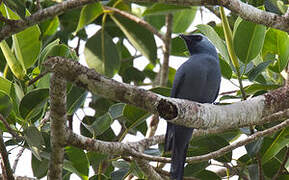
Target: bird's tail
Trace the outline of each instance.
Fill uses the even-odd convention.
[[[192,128],[189,128],[182,126],[175,125],[168,122],[167,129],[165,140],[165,151],[172,151],[172,159],[170,172],[171,174],[171,179],[176,180],[183,180],[184,166],[187,151],[189,142],[190,141],[193,130]]]

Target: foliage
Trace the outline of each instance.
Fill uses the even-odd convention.
[[[49,99],[49,84],[50,76],[46,75],[32,86],[28,86],[27,82],[44,71],[41,63],[49,56],[64,56],[78,61],[81,54],[89,67],[110,78],[115,77],[126,83],[144,87],[148,89],[158,81],[159,76],[156,70],[161,64],[160,42],[152,32],[136,22],[105,8],[109,6],[134,15],[144,20],[157,30],[162,31],[165,24],[165,16],[169,13],[173,13],[174,19],[172,30],[173,36],[171,43],[171,55],[181,58],[189,55],[183,42],[177,35],[181,33],[190,33],[190,26],[197,17],[196,12],[202,9],[198,7],[157,4],[141,4],[137,6],[121,1],[112,0],[108,3],[98,2],[87,5],[80,9],[73,9],[55,17],[30,27],[0,43],[1,50],[0,57],[0,112],[7,120],[11,127],[25,137],[23,142],[7,140],[8,145],[20,145],[30,150],[33,154],[31,161],[34,177],[41,178],[46,176],[51,151],[49,141],[49,126],[41,121],[50,108]],[[235,94],[220,96],[220,104],[242,99],[240,91],[244,92],[246,99],[279,87],[283,85],[285,81],[284,72],[289,60],[289,38],[287,33],[243,20],[239,17],[234,19],[230,18],[230,26],[232,27],[231,50],[228,52],[228,42],[224,38],[226,34],[218,23],[198,24],[194,32],[204,33],[218,49],[220,60],[220,65],[223,78],[235,83],[247,82],[247,86],[243,87],[238,84],[239,90]],[[94,95],[92,95],[89,107],[95,111],[95,115],[85,115],[79,128],[81,135],[107,141],[122,141],[127,134],[136,135],[137,131],[145,135],[148,128],[145,120],[152,115],[141,109]],[[93,152],[88,152],[72,147],[65,147],[64,176],[66,180],[73,173],[84,179],[122,179],[131,173],[141,179],[146,176],[133,161],[126,161],[121,157]],[[260,139],[246,146],[247,154],[236,160],[242,175],[252,177],[257,173],[257,157],[262,160],[263,174],[268,179],[272,178],[278,170],[269,167],[279,167],[283,161],[288,142],[288,128],[269,136]],[[193,156],[206,154],[228,145],[241,135],[241,131],[234,132],[196,138],[191,141],[188,151],[188,155]],[[3,16],[12,19],[22,19],[37,11],[36,0],[6,0],[1,5],[0,10]],[[67,98],[67,107],[68,115],[74,115],[79,108],[83,108],[88,93],[84,90],[68,83]],[[192,164],[187,164],[185,168],[185,176],[203,179],[221,179],[216,173],[206,169],[211,162],[199,162]],[[273,9],[284,15],[286,7],[284,1],[248,1],[255,6],[264,6],[269,12]],[[170,66],[167,87],[158,87],[150,90],[168,97],[176,69]],[[214,160],[223,163],[228,163],[232,161],[232,152]],[[159,156],[164,153],[161,145],[156,149],[149,149],[145,153]],[[113,122],[118,122],[121,127],[120,134],[115,134],[112,128]],[[54,5],[54,1],[42,0],[40,5],[44,8]],[[144,69],[138,69],[134,65],[139,60],[147,63]],[[72,49],[69,45],[74,39],[79,39],[76,50]],[[80,42],[85,42],[84,52],[78,52]],[[256,131],[273,126],[273,123],[265,126],[256,126]],[[229,58],[233,50],[237,58],[235,63]],[[96,171],[95,175],[89,177],[90,166]],[[8,132],[4,125],[0,122],[1,131]],[[97,29],[92,35],[87,32],[92,29]],[[285,167],[289,167],[288,162]]]

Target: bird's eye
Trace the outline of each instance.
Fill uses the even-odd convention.
[[[194,38],[195,41],[201,41],[202,40],[202,36],[196,35]]]

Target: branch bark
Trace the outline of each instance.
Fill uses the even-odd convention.
[[[58,180],[62,179],[62,171],[64,155],[65,136],[66,132],[66,81],[62,78],[60,74],[54,73],[51,78],[50,85],[50,103],[51,111],[50,109],[51,127],[51,153],[48,174],[48,180]]]
[[[58,72],[61,76],[77,85],[86,89],[95,94],[114,100],[133,105],[152,113],[157,113],[162,117],[170,122],[188,127],[192,127],[198,129],[208,129],[221,130],[238,128],[253,125],[264,123],[263,118],[275,113],[289,108],[289,88],[286,86],[257,97],[245,101],[239,102],[229,105],[223,105],[221,106],[209,104],[202,104],[186,100],[164,97],[143,89],[127,84],[118,82],[107,78],[97,73],[93,70],[79,64],[78,62],[60,57],[53,57],[44,62],[44,65],[49,72]]]
[[[289,23],[288,12],[283,16],[278,15],[273,13],[264,11],[242,2],[239,0],[179,0],[181,1],[173,0],[125,0],[129,2],[140,3],[165,3],[172,4],[189,6],[212,5],[220,5],[225,7],[240,16],[244,19],[259,24],[289,32]],[[28,17],[24,19],[17,20],[12,24],[6,24],[0,31],[0,41],[6,39],[12,35],[22,31],[23,30],[38,23],[61,14],[65,12],[66,10],[81,7],[87,4],[96,2],[93,0],[68,0],[50,7],[42,9]]]
[[[0,149],[1,161],[1,165],[4,179],[14,180],[13,171],[11,168],[10,161],[9,163],[8,153],[6,149],[6,148],[2,134],[2,132],[0,129]]]

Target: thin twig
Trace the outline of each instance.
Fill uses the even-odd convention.
[[[22,137],[17,134],[17,132],[16,132],[11,128],[9,124],[3,116],[4,115],[0,114],[0,121],[2,121],[4,125],[7,130],[14,138],[19,139],[24,139]]]
[[[12,171],[8,156],[8,152],[7,152],[3,137],[2,132],[0,129],[0,149],[1,161],[3,173],[7,179],[8,180],[14,180],[13,171]]]
[[[19,151],[14,162],[13,167],[13,172],[15,173],[17,165],[18,165],[19,160],[23,153],[25,149],[23,146]]]
[[[142,26],[147,29],[151,32],[157,36],[162,40],[165,41],[165,36],[162,34],[156,29],[148,23],[142,19],[127,12],[123,11],[120,10],[112,7],[104,6],[105,11],[106,10],[110,10],[114,12],[131,20]]]
[[[48,72],[46,71],[41,72],[38,76],[37,76],[28,82],[28,86],[32,85],[33,84],[40,79],[45,76]]]
[[[277,180],[279,177],[280,176],[282,175],[282,172],[285,168],[285,166],[289,158],[289,149],[288,146],[285,154],[284,159],[281,164],[277,172],[272,179],[273,180]]]

